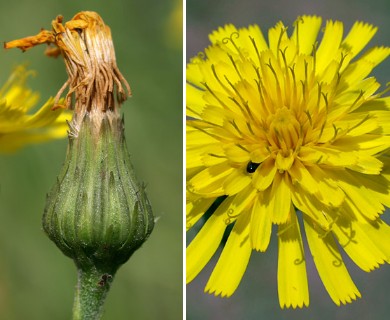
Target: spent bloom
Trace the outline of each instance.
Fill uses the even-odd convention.
[[[52,110],[54,106],[54,99],[50,98],[38,111],[30,112],[36,105],[40,95],[26,86],[26,81],[29,75],[34,74],[23,66],[18,66],[13,72],[7,81],[0,90],[0,153],[5,153],[14,151],[27,144],[41,142],[57,138],[64,138],[67,134],[68,127],[65,120],[70,119],[70,112],[61,109],[57,110]]]
[[[188,63],[187,71],[187,229],[191,228],[205,215],[210,216],[187,248],[187,282],[192,281],[214,255],[228,226],[233,225],[223,250],[204,291],[225,297],[231,296],[238,286],[248,264],[252,250],[265,251],[269,244],[273,225],[276,225],[278,242],[278,293],[281,307],[300,307],[309,305],[309,294],[304,247],[300,229],[304,228],[309,249],[320,277],[331,298],[337,305],[348,303],[361,296],[347,270],[340,251],[344,251],[363,271],[370,271],[389,261],[390,253],[390,227],[379,217],[390,204],[390,158],[384,153],[390,146],[390,98],[377,93],[380,85],[374,77],[369,77],[372,70],[390,54],[389,47],[375,47],[359,55],[378,29],[368,23],[356,22],[347,35],[343,37],[343,24],[338,21],[327,21],[320,41],[316,40],[323,20],[316,16],[302,16],[297,19],[290,33],[281,21],[268,31],[268,43],[257,24],[241,29],[228,25],[210,34],[211,45]]]
[[[47,56],[60,55],[64,58],[68,78],[53,100],[57,103],[65,90],[69,89],[63,101],[63,107],[74,111],[69,126],[69,142],[65,161],[62,169],[51,191],[48,195],[42,222],[43,228],[49,237],[65,255],[73,259],[78,269],[78,282],[75,294],[73,313],[73,319],[100,319],[103,311],[103,305],[117,269],[128,260],[149,236],[154,226],[154,219],[144,185],[139,183],[135,176],[124,137],[124,122],[120,112],[121,105],[131,94],[130,87],[117,66],[115,52],[110,28],[96,11],[83,11],[78,13],[70,20],[65,22],[61,14],[52,21],[52,30],[43,29],[36,35],[14,40],[6,43],[5,48],[19,48],[25,51],[39,44],[48,44]]]

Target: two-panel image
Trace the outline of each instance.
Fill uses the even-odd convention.
[[[390,268],[390,58],[390,5],[387,0],[297,1],[202,0],[58,2],[39,0],[35,1],[0,2],[0,37],[4,48],[0,54],[0,270],[0,320],[125,320],[130,319],[151,320],[354,319],[388,320]]]

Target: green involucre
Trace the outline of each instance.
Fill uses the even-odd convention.
[[[91,120],[91,116],[86,114],[80,126],[79,131],[76,137],[70,135],[68,151],[64,165],[55,185],[48,196],[43,218],[43,227],[48,236],[61,250],[65,254],[74,260],[78,268],[85,269],[96,268],[104,273],[113,275],[120,265],[126,262],[148,237],[153,229],[154,221],[151,207],[146,195],[144,186],[140,185],[135,177],[126,146],[123,130],[123,122],[117,115],[109,111],[104,115],[99,129],[96,129],[96,122]]]

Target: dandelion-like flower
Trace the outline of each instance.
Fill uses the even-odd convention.
[[[376,47],[357,57],[378,29],[368,23],[356,22],[343,40],[343,23],[336,21],[327,21],[320,43],[316,41],[323,20],[316,16],[304,16],[297,19],[291,36],[281,22],[269,30],[267,43],[259,27],[255,25],[240,29],[227,25],[210,34],[211,45],[201,54],[191,60],[187,68],[187,228],[193,227],[206,212],[213,212],[187,248],[187,282],[192,281],[208,262],[219,246],[226,228],[232,224],[233,228],[204,291],[225,297],[231,296],[238,286],[247,266],[252,250],[265,251],[269,244],[273,224],[277,226],[278,248],[278,293],[281,307],[300,307],[309,305],[309,294],[306,270],[306,257],[300,229],[304,228],[309,248],[320,277],[332,300],[338,305],[350,302],[361,296],[344,265],[340,248],[364,271],[371,271],[390,259],[390,227],[379,217],[390,204],[390,158],[383,153],[390,147],[390,100],[377,93],[380,86],[376,79],[368,76],[373,69],[389,55],[390,47]]]
[[[50,98],[39,110],[32,114],[30,112],[37,103],[39,96],[37,92],[34,92],[26,86],[27,77],[32,74],[32,71],[27,71],[24,66],[19,66],[14,71],[6,83],[0,90],[0,152],[9,152],[14,151],[27,144],[41,142],[57,138],[62,138],[66,137],[68,127],[65,120],[70,119],[70,113],[62,109],[53,111],[54,99]]]

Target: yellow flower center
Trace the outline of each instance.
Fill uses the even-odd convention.
[[[300,137],[300,125],[291,110],[285,106],[276,110],[276,113],[268,117],[269,129],[267,138],[276,157],[275,164],[280,173],[286,170],[289,170],[294,160],[294,155],[296,154],[296,150],[299,146],[301,140]]]

